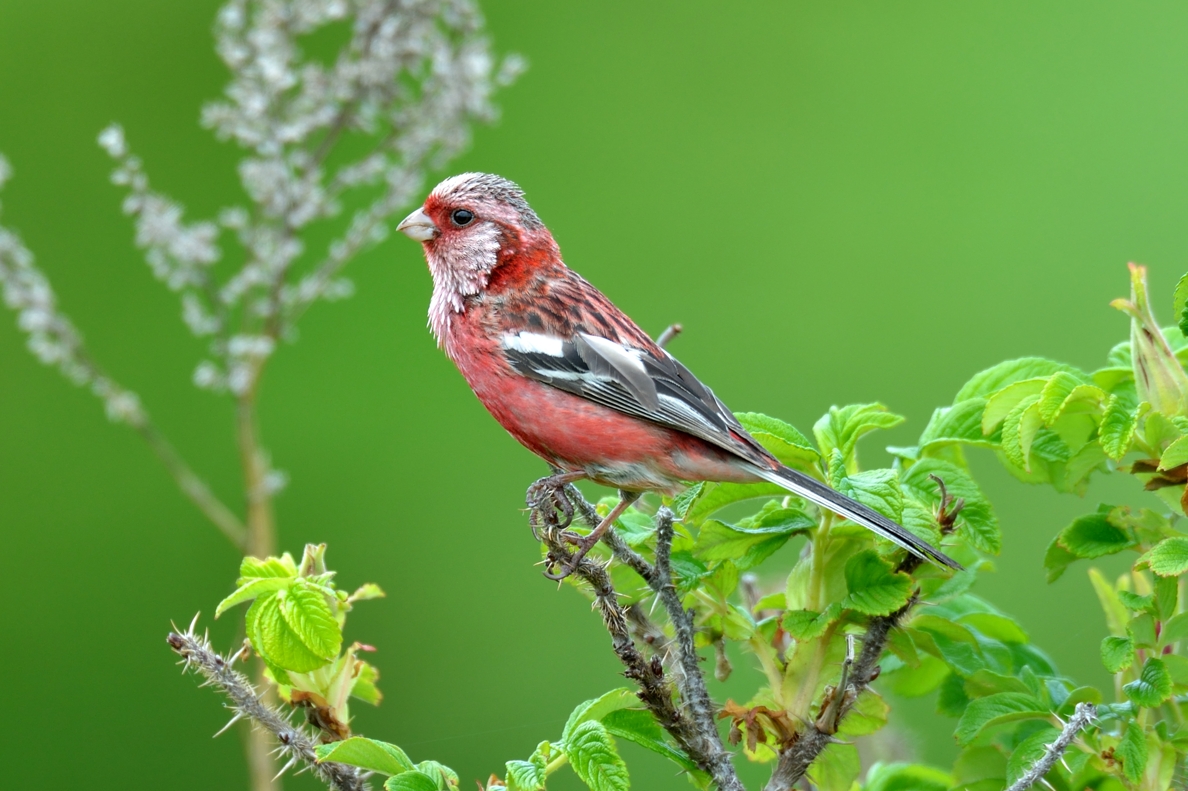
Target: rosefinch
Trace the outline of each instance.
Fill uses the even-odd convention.
[[[633,501],[645,490],[673,494],[693,481],[772,482],[817,505],[860,524],[918,556],[958,569],[960,565],[887,517],[780,462],[748,434],[726,406],[684,366],[664,350],[600,292],[563,263],[559,248],[516,184],[492,174],[465,173],[437,184],[423,205],[402,221],[397,229],[423,245],[434,286],[428,317],[432,332],[485,407],[515,439],[561,472],[551,480],[557,487],[581,478],[620,489],[620,502],[588,536],[571,539],[579,548],[564,577]]]

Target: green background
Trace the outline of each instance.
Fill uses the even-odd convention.
[[[1171,286],[1186,267],[1188,7],[1180,3],[1032,2],[524,2],[484,3],[498,49],[526,54],[531,70],[501,97],[503,121],[478,131],[472,150],[449,168],[492,170],[520,182],[562,246],[567,260],[653,333],[679,319],[687,328],[672,350],[736,409],[770,412],[806,429],[829,404],[879,400],[909,417],[908,425],[865,443],[868,460],[883,459],[882,444],[908,444],[971,373],[1007,357],[1038,353],[1093,369],[1128,327],[1107,301],[1127,293],[1126,261],[1149,263],[1158,307],[1168,319]],[[456,767],[466,787],[558,732],[572,705],[623,682],[597,617],[577,594],[542,580],[521,507],[524,487],[545,470],[485,414],[424,328],[430,282],[416,244],[395,237],[351,266],[358,296],[310,312],[298,343],[276,355],[262,400],[264,438],[292,483],[277,503],[284,548],[325,540],[345,586],[374,580],[390,594],[352,614],[348,637],[376,644],[386,699],[378,710],[358,705],[356,729]],[[0,532],[4,556],[0,672],[4,685],[5,784],[12,787],[243,788],[239,741],[209,738],[225,718],[213,696],[179,675],[163,639],[169,622],[209,613],[231,587],[239,557],[179,494],[134,433],[106,422],[96,401],[29,357],[10,318],[0,322]],[[153,280],[137,252],[94,136],[109,121],[120,120],[156,184],[201,217],[238,198],[234,151],[197,126],[199,105],[218,94],[226,76],[210,45],[214,0],[0,0],[0,145],[18,172],[4,196],[4,222],[23,234],[101,363],[142,398],[175,444],[231,499],[238,483],[229,404],[188,384],[203,347],[181,327],[177,300]],[[1071,676],[1105,684],[1096,649],[1105,629],[1080,567],[1051,588],[1043,582],[1040,553],[1056,530],[1103,499],[1139,498],[1127,483],[1093,489],[1087,501],[1015,484],[985,455],[974,462],[1004,524],[1004,556],[978,590],[1015,615]],[[951,726],[924,702],[900,709],[908,744],[935,761],[951,755]],[[626,746],[637,789],[686,788],[668,767]],[[718,697],[747,695],[744,667]],[[224,618],[213,632],[229,644],[234,625]]]

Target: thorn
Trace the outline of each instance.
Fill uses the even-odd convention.
[[[216,738],[221,735],[233,726],[237,722],[245,716],[244,711],[237,711],[228,723],[211,737]]]
[[[195,627],[200,615],[200,612],[197,612],[193,618],[187,630],[187,635],[192,637],[194,632]]]
[[[272,779],[273,782],[280,778],[285,772],[298,762],[298,756],[294,755],[280,770]]]

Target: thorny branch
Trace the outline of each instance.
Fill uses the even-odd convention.
[[[241,719],[248,718],[253,723],[271,733],[279,743],[277,751],[289,759],[277,776],[301,762],[334,791],[363,791],[366,787],[361,773],[356,767],[332,762],[319,763],[316,756],[314,740],[300,728],[293,725],[284,714],[263,702],[262,697],[243,674],[233,669],[233,662],[238,658],[238,654],[226,658],[213,650],[207,637],[196,635],[192,624],[185,632],[171,632],[167,639],[169,646],[182,657],[186,670],[192,669],[207,679],[203,685],[216,685],[231,701],[230,709],[235,713],[223,731]]]
[[[847,657],[848,679],[844,673],[842,682],[820,706],[818,719],[806,727],[797,740],[782,751],[765,791],[789,791],[802,779],[810,766],[834,738],[841,721],[861,694],[879,674],[879,662],[892,630],[898,626],[918,600],[917,592],[902,607],[886,616],[873,617],[862,640],[863,646],[858,658],[851,663]],[[942,536],[954,531],[958,515],[964,506],[964,500],[949,496],[942,479],[932,474],[931,479],[938,485],[941,496],[936,518]],[[919,557],[909,554],[899,565],[897,572],[911,574],[923,563]]]
[[[596,603],[612,641],[612,648],[626,669],[624,676],[638,683],[640,700],[697,766],[712,776],[721,791],[745,791],[730,762],[730,754],[723,749],[702,675],[693,649],[691,621],[681,606],[672,585],[666,549],[657,553],[657,564],[654,568],[615,537],[608,542],[617,553],[631,553],[633,565],[659,595],[669,595],[677,600],[677,651],[682,672],[677,674],[680,704],[674,700],[673,688],[665,677],[663,663],[658,655],[647,661],[632,639],[632,618],[620,603],[605,566],[587,557],[578,562],[573,574],[593,588]],[[563,528],[551,497],[539,502],[528,502],[533,514],[533,522],[549,552],[549,560],[568,566],[573,559],[562,535]],[[592,505],[574,488],[558,490],[567,494],[585,522],[593,525],[599,521]],[[658,517],[658,524],[667,525],[667,534],[659,533],[658,542],[670,547],[672,536],[671,512]],[[605,536],[615,535],[612,529]]]
[[[1096,716],[1096,708],[1093,704],[1083,702],[1076,705],[1074,713],[1056,739],[1046,747],[1044,754],[1006,791],[1024,791],[1043,778],[1053,767],[1081,730],[1088,726]]]

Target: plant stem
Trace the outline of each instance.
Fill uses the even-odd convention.
[[[246,548],[249,554],[263,559],[276,553],[276,537],[271,495],[267,479],[269,465],[260,441],[255,405],[254,390],[238,400],[236,411],[237,436],[244,479],[244,488],[247,512],[247,535]]]

